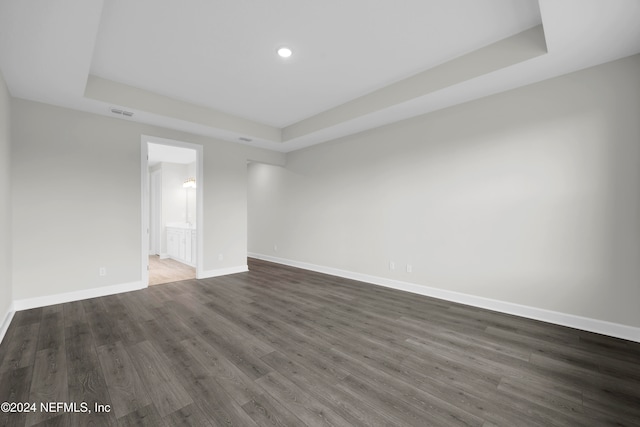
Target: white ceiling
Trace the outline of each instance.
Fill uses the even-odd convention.
[[[537,0],[450,0],[442,1],[406,0],[399,1],[343,0],[304,1],[297,0],[247,1],[198,1],[118,0],[104,4],[90,72],[95,75],[281,128],[448,60],[539,24],[540,18]],[[283,45],[290,46],[295,54],[285,61],[276,55],[277,48]]]
[[[13,96],[240,142],[239,137],[252,139],[249,144],[281,151],[289,151],[545,79],[640,52],[640,0],[377,0],[326,0],[319,2],[292,0],[176,1],[166,0],[0,0],[0,69]],[[291,46],[295,54],[284,61],[274,53],[281,45]],[[133,118],[112,115],[111,106],[134,112]]]

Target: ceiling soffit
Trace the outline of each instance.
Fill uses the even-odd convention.
[[[260,117],[251,114],[241,115],[226,101],[234,101],[229,96],[223,97],[221,107],[195,102],[195,98],[182,97],[125,84],[123,80],[93,73],[96,62],[96,46],[101,39],[105,20],[109,21],[115,2],[121,7],[149,7],[151,12],[158,13],[161,4],[173,8],[168,0],[157,3],[146,0],[135,2],[92,0],[51,0],[43,3],[35,0],[7,0],[0,3],[0,69],[12,96],[126,120],[130,120],[274,150],[287,152],[540,81],[635,54],[640,53],[640,0],[619,0],[612,2],[597,0],[524,0],[506,4],[500,0],[483,1],[480,11],[493,22],[511,15],[517,22],[506,29],[508,37],[499,40],[483,38],[484,43],[442,62],[406,74],[401,78],[369,87],[369,92],[345,93],[340,102],[331,104],[294,91],[296,101],[307,105],[288,117],[299,117],[292,121],[285,120],[282,99],[263,98],[274,91],[262,80],[253,83],[260,87],[245,89],[239,105],[252,101],[244,99],[255,91],[255,104],[271,108],[273,113]],[[321,83],[327,88],[327,82],[341,88],[353,83],[353,61],[342,63],[342,69],[351,74],[342,81],[330,79]],[[460,20],[468,15],[450,12],[453,2],[428,1],[429,6],[449,10],[449,19]],[[507,10],[514,5],[537,6],[518,18]],[[133,117],[113,116],[111,109],[133,111]],[[310,87],[323,75],[316,70],[307,70],[315,76],[305,84]],[[312,35],[321,46],[324,33],[311,30]],[[136,71],[135,66],[120,62],[124,73]],[[154,45],[156,55],[162,56],[165,44]],[[147,21],[141,23],[137,34],[148,31]],[[385,30],[399,31],[408,29],[389,24]],[[457,5],[479,4],[474,1],[456,0]],[[483,32],[477,25],[469,30],[474,36]],[[277,0],[278,4],[293,4],[299,8],[301,3]],[[210,8],[222,7],[220,3],[205,3]],[[233,68],[221,66],[223,73],[233,72]],[[411,9],[396,12],[407,17]],[[248,40],[256,40],[257,34],[247,34]],[[415,56],[419,59],[425,53],[416,51]],[[234,95],[236,89],[230,89],[226,95]],[[244,1],[242,8],[255,4]],[[377,27],[366,34],[376,35]],[[165,18],[170,19],[169,12],[163,11]],[[262,119],[279,116],[278,120]],[[363,79],[372,77],[364,72]]]
[[[530,29],[467,54],[358,98],[293,124],[282,129],[235,116],[221,111],[179,100],[95,76],[89,76],[84,94],[85,97],[112,104],[120,105],[162,116],[175,118],[214,128],[218,128],[253,139],[275,143],[286,143],[328,128],[383,110],[387,109],[474,78],[530,59],[546,53],[546,46],[542,24]]]

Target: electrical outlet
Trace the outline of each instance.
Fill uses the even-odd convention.
[[[99,276],[105,276],[107,275],[106,268],[107,267],[100,267],[99,270]]]
[[[391,261],[389,263],[389,270],[395,270],[395,262]]]
[[[273,248],[274,252],[277,252],[278,250],[278,246],[274,244]]]
[[[411,264],[407,264],[406,267],[406,272],[408,273],[412,273],[412,266]]]

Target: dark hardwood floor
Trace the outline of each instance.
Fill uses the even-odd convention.
[[[188,280],[135,292],[17,312],[0,348],[0,402],[37,402],[35,413],[0,413],[0,425],[119,426],[139,425],[160,426],[264,426],[268,425],[415,426],[601,426],[640,425],[640,344],[589,333],[256,260],[249,260],[250,272],[204,280]],[[91,412],[41,412],[40,402],[86,403]],[[95,413],[95,404],[110,405],[110,412]]]

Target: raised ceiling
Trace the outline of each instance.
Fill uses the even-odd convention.
[[[251,139],[250,144],[281,151],[289,151],[531,83],[640,52],[640,0],[407,0],[399,1],[327,0],[320,2],[294,0],[176,1],[166,0],[3,0],[0,4],[0,69],[13,96],[111,116],[112,107],[134,112],[133,118],[118,117],[245,143],[238,138]],[[293,57],[284,60],[276,55],[276,48],[285,45],[293,49]]]
[[[254,1],[179,1],[138,0],[134,1],[109,1],[104,4],[90,71],[94,75],[228,113],[272,126],[282,128],[466,53],[525,30],[541,23],[536,0],[443,1],[405,0],[401,1],[341,0],[303,1],[298,0]],[[276,54],[277,47],[290,46],[295,54],[285,61]]]

